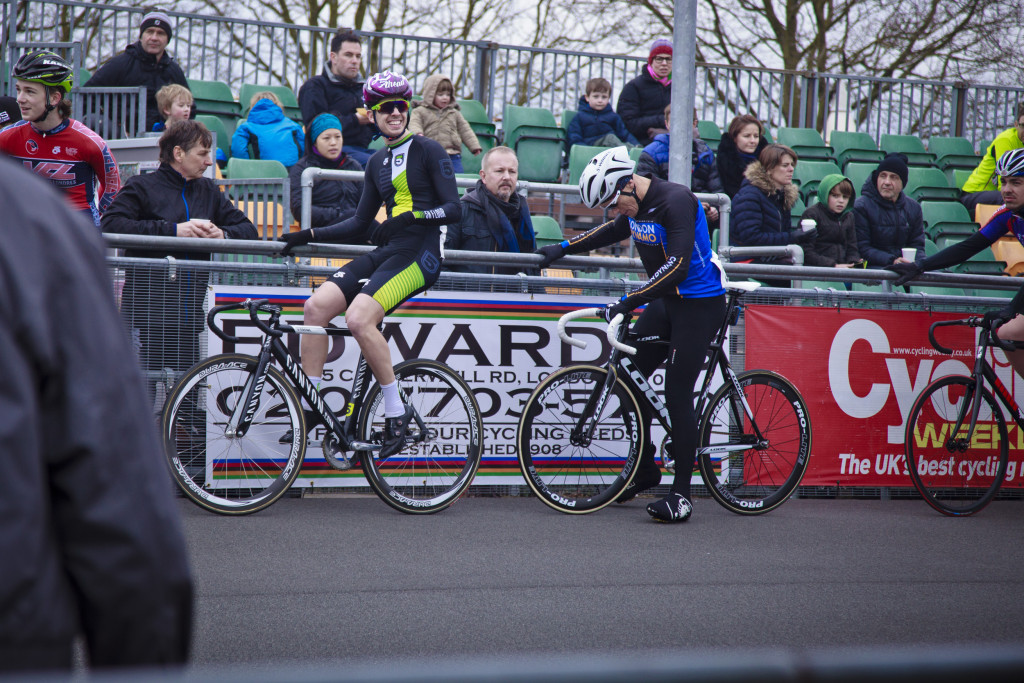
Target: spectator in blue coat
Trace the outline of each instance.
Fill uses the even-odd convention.
[[[879,268],[898,263],[909,263],[902,255],[902,248],[916,248],[915,262],[919,263],[925,259],[924,251],[925,241],[922,209],[915,200],[905,195],[902,191],[908,180],[909,172],[906,155],[895,153],[886,156],[864,184],[854,206],[859,253],[868,263],[868,267]]]
[[[795,151],[784,145],[772,144],[766,146],[755,161],[746,168],[741,186],[732,202],[731,239],[736,246],[783,246],[791,244],[808,244],[816,238],[816,230],[805,231],[791,228],[791,211],[799,196],[798,187],[791,181],[798,158]],[[787,263],[778,257],[764,257],[754,260],[758,263]],[[768,281],[772,286],[789,287],[789,280]]]
[[[245,159],[273,159],[281,162],[284,166],[290,168],[304,155],[304,135],[300,125],[285,117],[281,100],[271,91],[255,93],[250,101],[250,108],[247,120],[239,125],[232,137],[231,144],[231,152],[233,157]]]
[[[637,140],[626,127],[623,121],[610,105],[612,90],[611,85],[606,79],[598,77],[589,80],[586,85],[586,94],[579,99],[579,111],[570,123],[568,130],[568,140],[571,145],[577,144],[606,147],[629,146],[638,146]]]

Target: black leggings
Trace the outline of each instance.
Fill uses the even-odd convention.
[[[637,321],[633,330],[636,337],[656,336],[670,343],[638,342],[634,361],[640,371],[647,377],[667,359],[665,379],[665,400],[672,424],[672,456],[676,463],[676,472],[671,490],[690,499],[690,480],[696,456],[698,423],[694,405],[695,385],[706,360],[707,350],[722,322],[726,307],[724,295],[706,298],[695,298],[664,297],[649,304]],[[649,429],[653,415],[645,415],[645,421]]]

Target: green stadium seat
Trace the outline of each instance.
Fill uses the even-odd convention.
[[[849,162],[845,168],[844,175],[850,179],[853,185],[857,196],[860,196],[863,187],[865,183],[876,169],[878,164],[876,163],[854,162]]]
[[[709,120],[698,120],[697,128],[699,136],[712,150],[716,152],[722,136],[722,132],[718,125],[714,122]]]
[[[226,129],[233,132],[236,126],[241,110],[230,89],[226,83],[219,81],[213,81],[194,79],[188,79],[188,85],[195,101],[196,113],[215,116],[223,122]]]
[[[559,243],[564,240],[563,232],[556,219],[549,216],[539,215],[530,217],[534,228],[537,246],[541,247]]]
[[[950,137],[934,136],[929,141],[928,150],[936,155],[936,164],[940,169],[958,168],[972,170],[976,167],[980,160],[979,156],[974,152],[972,143],[966,138],[954,136]]]
[[[982,275],[1004,275],[1006,266],[1004,262],[996,260],[994,254],[990,248],[986,248],[981,251],[962,263],[952,266],[951,271],[959,273]]]
[[[835,152],[836,158],[840,166],[845,168],[849,162],[857,162],[870,163],[880,161],[884,158],[884,153],[880,150],[872,137],[868,133],[839,131],[834,131],[830,134],[829,141]]]
[[[899,153],[906,155],[910,166],[930,167],[935,165],[936,157],[926,149],[921,139],[913,135],[882,134],[880,147],[886,154]]]
[[[798,197],[796,202],[791,211],[791,227],[794,229],[799,227],[801,217],[807,206],[802,198]]]
[[[912,167],[909,168],[908,182],[903,191],[909,196],[920,202],[926,200],[950,200],[955,201],[959,199],[960,191],[956,188],[950,186],[948,180],[943,172],[935,168]]]
[[[578,145],[574,145],[570,148],[569,155],[569,175],[568,182],[575,186],[579,181],[581,173],[590,160],[606,148],[596,146]]]
[[[384,136],[379,136],[373,139],[372,139],[367,148],[374,151],[384,148],[386,142]]]
[[[242,118],[247,117],[252,96],[259,92],[271,91],[281,100],[286,117],[302,124],[302,116],[295,93],[288,86],[261,85],[244,83],[240,86],[239,97],[239,103]]]
[[[496,125],[489,119],[483,104],[476,100],[467,99],[458,101],[460,110],[481,143],[481,148],[485,151],[497,145],[497,138]]]
[[[506,105],[504,111],[504,144],[514,149],[519,159],[519,176],[522,180],[538,182],[558,182],[561,173],[563,153],[567,145],[565,133],[556,123],[553,115],[548,109]]]
[[[799,160],[794,171],[794,182],[799,182],[800,193],[805,202],[809,202],[811,196],[816,193],[821,180],[828,174],[842,174],[838,165],[830,161],[809,161]]]
[[[971,218],[965,206],[958,202],[934,201],[922,201],[920,204],[922,209],[926,231],[930,236],[953,235],[959,235],[968,236],[977,232],[978,226]]]
[[[964,169],[954,168],[952,169],[953,179],[951,184],[955,185],[957,188],[962,190],[973,171]],[[947,170],[947,178],[948,176],[949,170]]]
[[[484,154],[496,145],[496,136],[488,136],[477,133],[477,137],[482,149],[481,154],[474,156],[472,153],[463,143],[462,148],[462,161],[464,173],[469,174],[476,174],[480,171]]]
[[[572,120],[573,120],[578,112],[575,110],[567,109],[562,112],[560,124],[562,129],[567,133]]]
[[[490,124],[492,123],[483,104],[477,100],[471,99],[457,100],[460,108],[460,111],[465,119],[471,123],[483,123]]]
[[[791,148],[797,153],[801,161],[807,160],[830,161],[835,161],[834,151],[832,147],[825,144],[820,134],[816,130],[809,128],[796,128],[780,127],[778,131],[778,142]]]
[[[288,179],[288,172],[286,168],[281,162],[274,160],[230,158],[225,171],[225,177],[231,179]]]
[[[640,157],[643,153],[643,148],[639,147],[628,148],[628,156],[635,162],[639,162]]]
[[[763,132],[763,136],[769,145],[775,142],[770,131],[765,125]]]
[[[217,144],[217,148],[223,151],[226,158],[230,159],[231,155],[230,143],[231,135],[222,119],[214,115],[202,114],[196,114],[195,120],[202,123],[212,132],[216,133]]]
[[[932,256],[933,254],[937,253],[939,249],[933,240],[926,238],[925,241],[925,253],[926,257]]]

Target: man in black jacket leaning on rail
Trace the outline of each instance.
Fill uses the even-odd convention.
[[[172,124],[160,138],[160,168],[155,172],[129,178],[101,219],[102,232],[158,236],[215,239],[259,239],[256,228],[246,215],[238,210],[214,182],[202,175],[211,165],[212,135],[202,123],[189,120]],[[152,266],[131,266],[127,268],[122,297],[122,310],[144,369],[156,374],[167,368],[182,372],[199,360],[198,336],[203,328],[203,303],[209,276],[209,272],[179,263],[176,278],[169,280],[166,263]],[[208,260],[209,254],[132,249],[127,252],[128,257],[164,258],[169,255],[177,259]],[[148,384],[152,393],[157,376],[150,376]]]
[[[192,587],[185,545],[151,413],[144,408],[142,385],[113,301],[101,240],[94,227],[70,210],[49,184],[9,161],[0,158],[0,204],[3,208],[0,272],[4,292],[0,300],[0,451],[5,465],[0,490],[0,678],[5,672],[72,668],[73,637],[82,634],[90,665],[100,667],[184,663],[188,653],[192,616]]]

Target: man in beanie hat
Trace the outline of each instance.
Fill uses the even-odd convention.
[[[668,133],[664,125],[664,109],[670,102],[671,92],[672,44],[670,39],[661,38],[654,41],[650,48],[647,63],[639,75],[624,86],[617,103],[616,110],[628,129],[641,144],[647,146],[656,135]]]
[[[180,66],[166,50],[173,33],[171,18],[163,12],[153,11],[144,16],[141,23],[139,40],[108,61],[85,83],[85,87],[130,87],[145,86],[147,90],[146,113],[146,130],[152,130],[154,125],[163,118],[156,101],[156,92],[166,85],[173,83],[188,87],[188,82]]]
[[[923,226],[923,215],[920,205],[902,192],[909,175],[906,155],[895,153],[886,156],[864,184],[854,206],[859,252],[871,268],[880,268],[896,263],[911,262],[903,258],[902,248],[916,248],[914,261],[919,263],[925,258],[924,249],[925,238]]]

